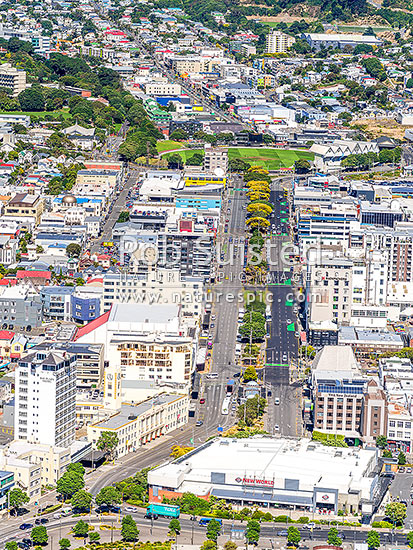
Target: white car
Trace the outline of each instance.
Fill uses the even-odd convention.
[[[278,432],[280,431],[280,427],[277,423],[274,427],[274,430]]]
[[[275,405],[279,405],[280,403],[280,399],[279,398],[275,398],[275,402],[274,400]]]

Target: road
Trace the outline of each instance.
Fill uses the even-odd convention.
[[[112,230],[119,217],[120,212],[124,211],[127,200],[127,196],[130,189],[136,184],[139,172],[139,169],[132,168],[129,173],[126,180],[121,187],[121,190],[119,194],[112,203],[110,207],[100,236],[94,240],[90,248],[92,253],[99,252],[101,248],[101,243],[111,241],[112,239]]]
[[[405,501],[407,504],[407,513],[405,521],[405,527],[413,530],[413,506],[412,504],[413,500],[410,496],[410,494],[413,494],[413,474],[403,473],[396,473],[393,481],[390,487],[389,491],[391,496],[393,500],[398,501]]]
[[[267,342],[267,355],[265,373],[265,380],[271,387],[271,397],[268,401],[268,413],[270,420],[269,425],[273,427],[273,433],[279,433],[285,436],[302,436],[302,425],[300,399],[301,393],[301,388],[299,384],[291,381],[291,362],[297,357],[296,319],[293,309],[294,308],[291,266],[283,246],[290,242],[288,225],[289,215],[288,201],[283,197],[282,184],[283,179],[273,183],[270,200],[274,206],[271,222],[276,228],[271,239],[271,251],[269,259],[270,269],[270,282],[268,288],[271,298],[271,311],[270,336]],[[275,404],[276,397],[280,400],[280,405]]]
[[[139,509],[135,512],[126,511],[123,509],[121,514],[99,516],[95,514],[78,517],[62,518],[58,520],[49,515],[49,522],[47,526],[49,537],[57,540],[68,535],[73,526],[81,519],[97,527],[100,524],[118,526],[120,518],[119,516],[130,514],[134,519],[140,532],[140,540],[146,540],[152,535],[151,530],[157,537],[160,531],[166,531],[170,520],[166,518],[159,518],[153,522],[153,527],[150,521],[144,518],[144,509]],[[280,541],[285,543],[286,537],[284,533],[289,525],[285,524],[262,522],[259,547],[268,547],[268,541]],[[219,544],[222,545],[225,539],[244,539],[245,523],[229,520],[223,520]],[[29,537],[30,530],[20,531],[17,526],[23,521],[12,519],[5,528],[0,530],[0,544],[13,540],[19,540]],[[205,538],[206,528],[199,525],[198,521],[192,521],[188,515],[182,515],[179,519],[181,526],[181,537],[185,536],[189,538],[194,533],[196,538]],[[299,524],[294,524],[299,530],[303,540],[326,541],[329,529],[329,525],[318,525],[316,530],[305,528]],[[365,542],[368,530],[366,528],[344,527],[338,527],[340,535],[346,543],[357,542]],[[406,537],[404,533],[396,531],[393,533],[388,530],[380,532],[382,545],[387,543],[396,544],[406,544]],[[34,517],[24,519],[25,523],[34,523]],[[119,539],[119,532],[114,531],[114,540]]]

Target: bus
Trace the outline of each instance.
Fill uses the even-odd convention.
[[[225,397],[223,401],[221,413],[224,415],[228,415],[229,413],[229,409],[231,398],[231,397],[227,396],[229,397]]]
[[[214,520],[217,521],[222,527],[222,519],[216,518],[210,518],[202,517],[201,519],[200,517],[199,524],[201,526],[206,526],[208,525],[210,521]]]

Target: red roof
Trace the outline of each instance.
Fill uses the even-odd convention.
[[[14,337],[15,333],[13,331],[5,330],[0,330],[0,340],[10,340]]]
[[[50,271],[22,270],[18,270],[16,276],[18,279],[29,278],[44,278],[48,280],[52,279],[51,278],[51,273]]]
[[[9,285],[14,286],[17,284],[17,279],[11,278],[13,279],[8,278],[4,278],[0,280],[0,286],[5,286]]]
[[[109,318],[110,310],[105,313],[99,317],[92,321],[86,325],[78,329],[74,337],[74,341],[78,340],[81,337],[88,334],[94,330],[98,328],[107,322]]]

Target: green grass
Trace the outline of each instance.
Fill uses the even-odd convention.
[[[229,148],[228,153],[229,159],[241,158],[255,166],[260,166],[269,170],[277,170],[281,168],[288,168],[293,166],[295,161],[299,159],[314,160],[314,155],[308,151],[265,148]],[[181,150],[174,153],[165,153],[166,159],[171,154],[179,154],[182,158],[184,162],[196,153],[203,153],[202,149]],[[167,142],[163,141],[157,143],[157,147]]]
[[[368,25],[364,26],[339,25],[338,30],[342,32],[355,33],[362,33],[366,30],[365,29],[369,27]],[[393,29],[389,26],[371,26],[371,27],[374,31],[375,32],[383,32],[392,30]]]
[[[43,119],[47,115],[51,115],[55,117],[62,115],[65,119],[71,116],[68,109],[58,109],[60,110],[50,111],[31,112],[27,111],[10,111],[12,112],[4,111],[0,111],[0,114],[17,115],[26,115],[32,118],[38,118]]]
[[[184,162],[184,163],[196,153],[200,153],[203,154],[203,150],[201,149],[190,149],[192,150],[175,151],[177,152],[170,153],[166,153],[166,154],[162,156],[167,158],[171,155],[175,154],[179,154],[180,155]]]
[[[157,149],[158,153],[162,153],[166,151],[174,150],[175,149],[179,149],[183,147],[183,144],[177,141],[169,140],[163,140],[157,142]]]
[[[228,153],[230,159],[240,158],[254,165],[257,165],[269,170],[276,170],[282,168],[288,168],[293,166],[295,161],[299,159],[314,160],[314,155],[308,151],[262,148],[229,148]]]

